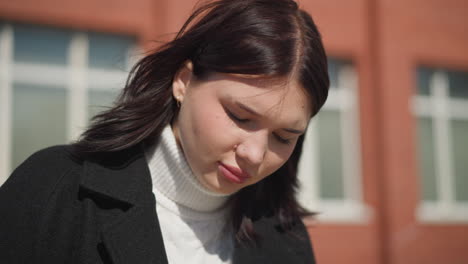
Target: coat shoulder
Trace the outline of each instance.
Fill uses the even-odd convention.
[[[70,167],[82,164],[82,160],[77,156],[73,154],[72,147],[71,145],[57,145],[42,149],[34,153],[23,162],[18,168],[32,166],[36,167],[40,166],[44,166],[48,169],[55,168],[59,168],[66,169]]]
[[[36,152],[29,157],[13,171],[11,175],[1,187],[0,192],[0,197],[11,189],[24,188],[30,192],[44,188],[52,188],[55,184],[63,175],[68,173],[73,170],[79,169],[83,162],[76,156],[72,154],[70,145],[60,145],[43,149]]]
[[[72,155],[68,146],[54,146],[38,151],[25,160],[22,164],[18,166],[4,184],[0,187],[0,211],[7,212],[0,220],[0,236],[2,236],[2,241],[0,241],[0,263],[27,263],[31,259],[34,246],[41,231],[41,222],[43,221],[50,204],[65,203],[65,201],[51,199],[57,192],[62,194],[65,190],[72,195],[73,191],[78,189],[81,167],[80,161]]]

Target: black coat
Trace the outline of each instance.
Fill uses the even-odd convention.
[[[33,155],[14,171],[12,175],[0,189],[0,263],[138,263],[167,263],[161,232],[156,212],[155,198],[153,194],[150,173],[142,150],[138,147],[112,155],[99,161],[81,160],[71,154],[67,146],[59,146],[46,149]],[[314,263],[314,258],[306,229],[299,220],[291,233],[284,233],[272,218],[264,217],[254,222],[254,228],[262,237],[260,245],[255,247],[236,244],[233,256],[233,263]]]

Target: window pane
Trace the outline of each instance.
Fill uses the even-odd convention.
[[[113,102],[117,95],[117,91],[115,90],[97,90],[91,89],[89,90],[88,91],[88,116],[90,121],[93,116],[94,116],[100,112],[105,110],[112,105]]]
[[[456,200],[463,201],[468,201],[468,120],[452,120],[451,123],[453,151],[453,156],[455,183]]]
[[[15,168],[26,158],[34,152],[42,148],[53,145],[66,143],[66,115],[67,111],[66,102],[66,91],[65,89],[36,86],[14,85],[13,90],[13,117],[12,136],[13,140],[12,149],[12,167]]]
[[[434,70],[426,68],[420,67],[417,71],[417,76],[418,88],[417,93],[420,95],[426,95],[426,96],[430,95],[430,81],[434,72]]]
[[[339,81],[339,73],[342,68],[347,65],[348,65],[352,64],[349,61],[337,59],[333,59],[329,58],[328,61],[328,70],[330,81],[330,87],[333,88],[338,88],[340,84]]]
[[[432,124],[432,118],[423,117],[418,119],[418,139],[419,161],[419,169],[421,177],[422,187],[422,199],[428,201],[435,201],[437,198],[435,166],[434,165],[435,161],[434,156],[434,148]]]
[[[319,135],[319,149],[320,171],[320,192],[322,198],[340,199],[344,198],[342,163],[341,134],[340,113],[336,111],[324,110],[317,115]]]
[[[67,63],[67,51],[70,43],[71,35],[68,31],[37,26],[31,26],[18,24],[14,26],[14,60],[18,62],[24,62],[45,63],[63,65]]]
[[[337,60],[333,59],[328,59],[328,70],[330,81],[330,86],[336,88],[338,85],[338,80],[339,64]]]
[[[101,68],[123,70],[127,68],[128,53],[133,43],[133,39],[126,36],[122,36],[99,33],[89,33],[89,64],[91,68]]]
[[[456,71],[451,71],[447,72],[449,80],[449,91],[450,97],[461,98],[468,99],[468,73],[464,72]]]

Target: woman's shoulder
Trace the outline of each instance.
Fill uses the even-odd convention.
[[[20,172],[37,173],[46,172],[49,174],[56,172],[60,173],[60,172],[81,166],[83,161],[78,156],[73,154],[72,145],[57,145],[42,149],[34,153],[30,156],[21,164],[17,167],[13,173]]]
[[[0,222],[0,233],[8,243],[0,243],[0,263],[29,263],[27,259],[32,258],[32,250],[36,245],[41,232],[46,232],[44,228],[47,218],[56,217],[65,210],[73,210],[73,199],[76,195],[81,175],[80,162],[70,151],[70,146],[64,145],[46,148],[35,152],[16,168],[0,189],[0,211],[8,213],[2,215]],[[55,227],[63,223],[58,220],[47,226]]]
[[[30,156],[16,168],[0,189],[0,198],[7,195],[21,190],[29,193],[38,195],[41,193],[46,193],[50,192],[54,185],[66,175],[78,170],[82,165],[82,161],[76,156],[72,154],[71,147],[70,145],[60,145],[46,148],[38,151]]]
[[[31,155],[20,164],[13,172],[27,170],[45,168],[50,169],[55,168],[59,169],[81,164],[82,162],[78,156],[73,154],[72,145],[57,145],[42,149],[37,151]]]
[[[73,154],[73,145],[54,145],[56,146],[51,146],[37,151],[27,158],[20,166],[28,165],[37,163],[41,163],[41,164],[53,166],[53,165],[58,166],[62,165],[64,166],[72,164],[77,164],[81,163],[81,159],[77,155]]]

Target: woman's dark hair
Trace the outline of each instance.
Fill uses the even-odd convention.
[[[311,17],[291,0],[220,0],[206,3],[194,11],[175,38],[142,59],[133,68],[124,89],[116,101],[113,107],[95,116],[91,125],[74,145],[75,152],[81,156],[120,151],[139,144],[152,144],[160,135],[164,127],[174,119],[178,112],[178,108],[172,94],[172,81],[178,70],[189,60],[193,63],[193,74],[199,79],[204,79],[212,72],[249,75],[256,78],[293,78],[298,81],[309,97],[315,115],[326,101],[329,84],[327,69],[327,61],[320,35]],[[243,241],[255,240],[255,233],[251,219],[267,214],[275,215],[284,229],[292,223],[308,213],[296,202],[295,193],[298,184],[296,173],[301,152],[304,136],[301,136],[290,158],[278,171],[256,184],[245,188],[233,195],[231,202],[233,225],[238,240]]]

